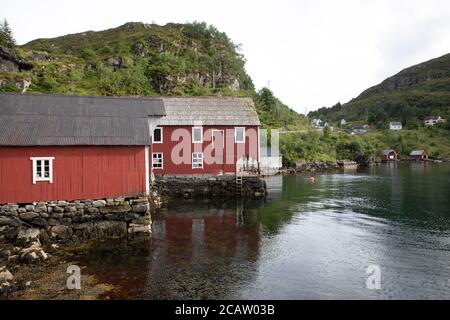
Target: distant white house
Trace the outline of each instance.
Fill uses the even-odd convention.
[[[398,131],[402,130],[402,123],[400,122],[390,122],[389,125],[389,129],[393,131]]]
[[[442,116],[432,116],[425,118],[425,125],[428,126],[434,126],[435,124],[442,123],[446,122],[446,120],[442,118],[440,117]]]
[[[317,128],[318,127],[323,127],[323,121],[320,119],[312,119],[311,124],[313,126]]]
[[[340,122],[341,125],[344,126],[347,124],[346,120],[344,119],[343,118]]]
[[[353,135],[360,135],[366,133],[368,131],[368,127],[364,126],[356,126],[352,128],[350,133]]]

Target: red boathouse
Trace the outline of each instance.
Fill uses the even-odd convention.
[[[395,150],[389,149],[385,150],[384,149],[381,156],[381,160],[384,162],[392,161],[396,161],[398,157],[398,156]]]
[[[260,122],[252,100],[248,98],[234,97],[203,97],[199,98],[175,97],[163,97],[166,115],[158,122],[158,126],[154,129],[151,151],[151,168],[154,175],[211,175],[234,174],[243,167],[258,167],[259,155],[259,130]]]
[[[424,150],[414,150],[410,153],[410,157],[411,161],[425,161],[427,160],[429,156],[427,152]]]
[[[0,95],[0,203],[25,203],[41,201],[60,200],[95,199],[149,193],[149,150],[151,142],[150,130],[165,113],[163,101],[159,98],[58,96],[29,94],[14,94],[9,93]]]

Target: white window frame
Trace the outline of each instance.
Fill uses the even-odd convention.
[[[152,155],[152,169],[163,169],[164,163],[164,156],[162,152],[153,152]],[[159,155],[157,154],[161,155],[161,166],[159,167],[155,167],[154,164],[155,164],[154,161],[154,155]]]
[[[204,165],[203,166],[204,161],[203,154],[202,152],[195,152],[193,153],[192,154],[192,169],[203,169]],[[194,166],[194,155],[201,155],[201,166]],[[196,161],[195,163],[197,163]]]
[[[193,127],[192,128],[192,132],[191,130],[192,136],[192,143],[203,143],[203,127],[197,126]],[[195,141],[195,137],[194,132],[197,128],[198,130],[199,128],[201,136],[201,140],[197,141]]]
[[[46,181],[50,183],[53,183],[53,161],[56,157],[31,157],[30,159],[32,162],[32,181],[34,185],[38,182],[44,182]],[[44,163],[45,161],[49,161],[49,177],[38,177],[37,174],[37,167],[38,161],[41,161],[41,172],[44,172]]]
[[[157,127],[153,130],[152,139],[152,143],[155,144],[162,144],[163,142],[163,127]],[[154,132],[156,130],[159,129],[160,131],[160,133],[161,141],[155,141],[154,138],[155,135]]]
[[[244,127],[235,127],[235,131],[234,133],[235,139],[235,143],[238,144],[245,144],[245,140],[246,140],[245,134],[246,128]],[[238,129],[242,129],[243,131],[243,139],[242,141],[237,139],[237,133]]]

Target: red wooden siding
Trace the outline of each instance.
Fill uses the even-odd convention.
[[[146,189],[145,147],[109,146],[73,146],[69,147],[0,147],[0,203],[16,202],[23,203],[38,201],[61,200],[95,199],[144,193]],[[53,164],[53,183],[45,182],[32,183],[32,164],[31,157],[55,157]]]
[[[152,168],[154,174],[217,174],[221,171],[231,173],[236,172],[236,163],[238,159],[247,154],[254,159],[258,160],[258,127],[254,126],[249,127],[245,127],[245,144],[234,143],[234,126],[203,126],[203,143],[192,143],[192,126],[163,126],[163,144],[154,143],[151,147],[151,153],[163,153],[163,168]],[[211,144],[212,129],[217,130],[223,130],[225,135],[224,140],[223,155],[216,154],[218,148],[213,148]],[[173,151],[178,154],[179,148],[179,142],[186,138],[190,147],[186,154],[180,153],[186,161],[180,164],[176,163],[172,156]],[[204,158],[203,169],[193,169],[191,162],[193,152],[200,152],[204,153]],[[207,164],[205,156],[212,150],[211,154],[223,158],[223,163],[215,163]],[[183,129],[190,134],[186,137],[180,138],[176,131],[178,129]],[[152,154],[150,154],[150,167],[152,164]]]

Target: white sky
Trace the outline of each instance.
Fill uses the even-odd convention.
[[[346,102],[367,88],[378,83],[406,67],[450,52],[450,0],[261,0],[257,1],[233,0],[222,1],[206,0],[112,0],[108,1],[82,0],[73,1],[51,0],[0,0],[0,18],[7,18],[20,45],[36,38],[52,37],[90,30],[102,30],[118,26],[126,22],[135,21],[162,24],[170,22],[204,21],[227,33],[234,42],[242,44],[243,52],[247,60],[246,68],[258,89],[270,83],[270,87],[281,100],[299,112],[311,111],[323,106],[330,106],[339,101]]]

